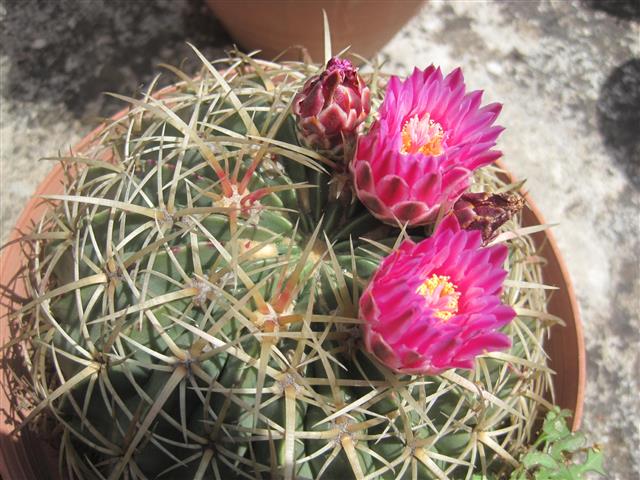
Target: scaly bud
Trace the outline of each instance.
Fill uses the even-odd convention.
[[[370,91],[349,60],[334,57],[329,60],[324,71],[319,75],[310,78],[294,99],[292,110],[296,116],[301,136],[308,145],[328,150],[342,146],[344,139],[354,139],[357,128],[365,119],[370,111]]]

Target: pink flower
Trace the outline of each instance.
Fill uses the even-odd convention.
[[[423,71],[416,69],[406,81],[402,82],[396,77],[391,77],[384,100],[379,110],[379,118],[366,135],[360,137],[351,167],[358,197],[378,219],[390,224],[407,223],[413,226],[433,222],[441,208],[448,211],[461,194],[468,188],[472,171],[496,160],[502,152],[491,150],[503,128],[493,124],[501,109],[501,105],[495,103],[480,108],[482,91],[475,91],[467,94],[461,69],[456,69],[444,78],[439,68],[431,66]]]
[[[302,91],[294,98],[292,109],[298,120],[298,126],[302,136],[309,145],[325,149],[330,149],[342,144],[343,138],[355,134],[357,128],[366,118],[370,111],[370,91],[349,60],[333,57],[327,64],[326,68],[320,75],[310,78],[305,84]]]
[[[365,321],[363,328],[365,347],[384,364],[397,372],[411,374],[435,374],[450,368],[472,368],[477,355],[486,352],[510,348],[510,338],[496,330],[512,321],[515,315],[513,308],[501,303],[500,294],[507,273],[502,267],[509,250],[503,245],[481,248],[482,236],[479,231],[461,230],[455,215],[449,215],[439,226],[433,236],[417,244],[409,240],[404,241],[399,248],[383,260],[360,299],[360,318]]]

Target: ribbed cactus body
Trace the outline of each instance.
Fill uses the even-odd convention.
[[[342,183],[346,169],[299,145],[289,103],[311,71],[301,64],[274,66],[239,57],[222,78],[206,68],[200,78],[183,84],[161,98],[135,102],[130,114],[108,127],[84,159],[65,195],[40,226],[30,286],[33,299],[20,313],[28,348],[35,414],[44,410],[53,415],[61,431],[63,471],[70,477],[88,478],[459,478],[473,469],[498,470],[510,464],[520,445],[530,440],[540,399],[546,392],[550,376],[540,347],[547,327],[536,317],[544,315],[544,293],[508,287],[504,297],[524,314],[507,328],[515,343],[509,354],[492,354],[478,360],[474,372],[452,371],[433,378],[395,374],[362,350],[357,312],[358,296],[383,257],[405,233],[418,239],[430,233],[424,228],[403,232],[375,220]],[[514,282],[540,283],[539,265],[529,259],[534,247],[524,235],[511,243],[510,272]],[[487,189],[503,186],[493,170],[485,169],[476,178]]]

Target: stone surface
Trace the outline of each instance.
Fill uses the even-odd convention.
[[[158,65],[163,63],[178,66],[193,74],[198,64],[186,42],[194,43],[210,58],[221,56],[226,48],[231,48],[231,41],[200,0],[188,1],[162,0],[158,1],[60,0],[1,0],[0,5],[0,96],[0,141],[1,149],[0,178],[2,187],[0,237],[5,239],[20,210],[38,182],[51,167],[51,161],[38,161],[67,149],[99,123],[99,118],[109,116],[124,107],[125,103],[103,94],[108,91],[133,97],[149,85],[156,75],[163,71]],[[165,69],[159,85],[172,83],[176,77]]]
[[[572,276],[581,305],[588,353],[588,384],[583,429],[605,449],[611,478],[630,479],[640,476],[639,444],[640,252],[640,14],[636,2],[586,0],[582,2],[430,2],[383,50],[389,72],[406,73],[414,65],[440,64],[445,71],[462,65],[469,86],[486,90],[485,100],[505,103],[500,123],[508,128],[499,141],[507,163],[517,176],[528,179],[527,187],[550,222],[561,222],[555,231]],[[66,150],[91,129],[99,115],[111,115],[124,104],[102,94],[105,90],[133,96],[152,81],[161,62],[180,66],[192,73],[197,65],[185,42],[193,42],[212,59],[232,43],[200,0],[137,2],[95,0],[0,0],[0,238],[5,240],[24,203],[51,165],[38,159]],[[173,75],[163,74],[161,82],[171,82]]]

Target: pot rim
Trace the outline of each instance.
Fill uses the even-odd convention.
[[[561,253],[554,234],[551,228],[547,228],[543,233],[545,238],[547,251],[543,256],[549,261],[555,261],[555,265],[562,280],[562,287],[559,292],[564,298],[571,313],[569,318],[561,317],[567,324],[563,327],[575,332],[575,346],[577,357],[577,371],[575,400],[570,407],[572,411],[571,427],[572,431],[577,431],[581,425],[584,406],[584,400],[586,388],[586,352],[583,328],[580,310],[569,270]],[[526,206],[535,218],[537,223],[542,225],[547,223],[545,217],[532,198],[530,193],[520,188],[519,193],[524,197]],[[493,164],[502,170],[511,183],[517,183],[517,179],[506,166],[504,161],[501,157]]]

